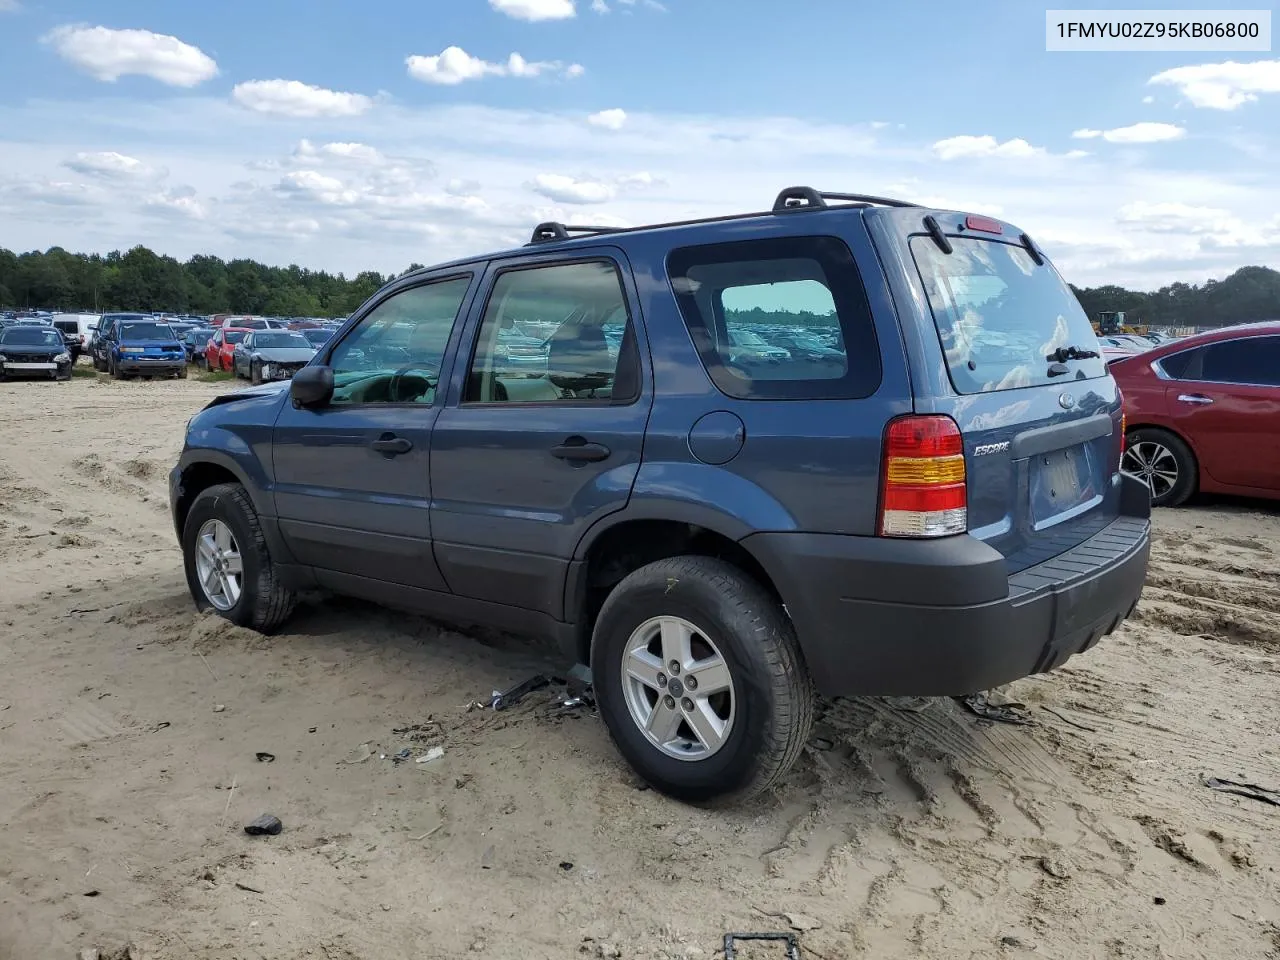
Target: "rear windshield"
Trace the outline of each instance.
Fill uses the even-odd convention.
[[[232,331],[224,333],[224,338],[227,343],[234,344],[241,342],[247,331],[241,330],[236,331]]]
[[[1072,357],[1065,348],[1077,348],[1078,353],[1101,353],[1094,331],[1074,294],[1050,264],[1037,265],[1024,247],[992,240],[950,237],[954,252],[946,255],[930,237],[916,236],[909,243],[925,289],[953,385],[960,394],[973,394],[1105,376],[1105,361],[1099,356]],[[1060,361],[1067,365],[1067,372],[1050,376],[1050,368]]]
[[[134,322],[124,322],[122,326],[120,336],[122,340],[162,340],[171,341],[175,337],[167,324]]]

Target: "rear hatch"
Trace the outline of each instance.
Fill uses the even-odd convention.
[[[1093,329],[1071,289],[1030,239],[1010,226],[985,218],[939,213],[931,217],[940,229],[907,237],[907,252],[923,290],[926,307],[920,341],[929,364],[917,379],[916,412],[950,415],[960,428],[965,452],[969,533],[1002,552],[1012,573],[1052,558],[1099,532],[1117,517],[1119,504],[1120,400]]]

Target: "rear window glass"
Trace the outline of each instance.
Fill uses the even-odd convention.
[[[827,236],[738,242],[676,249],[668,259],[668,272],[683,318],[711,379],[724,394],[741,399],[781,399],[860,398],[874,393],[882,378],[879,351],[863,284],[849,248],[840,240]]]
[[[1075,296],[1050,263],[1037,266],[1024,247],[992,240],[951,237],[952,254],[943,253],[931,238],[917,235],[909,243],[921,277],[953,385],[960,394],[974,394],[1104,376],[1107,370],[1102,357],[1066,358],[1067,374],[1049,375],[1060,349],[1073,347],[1085,353],[1101,353],[1097,337]]]

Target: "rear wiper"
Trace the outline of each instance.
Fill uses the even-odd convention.
[[[1058,348],[1046,356],[1046,361],[1053,363],[1063,363],[1069,360],[1080,360],[1101,357],[1097,351],[1082,349],[1076,346],[1065,346]]]

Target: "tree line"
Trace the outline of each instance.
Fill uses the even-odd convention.
[[[215,256],[199,255],[182,262],[139,245],[126,252],[114,251],[105,255],[71,253],[59,247],[19,254],[0,248],[0,309],[44,309],[69,312],[150,311],[202,315],[224,312],[273,316],[346,317],[393,276],[367,270],[352,277],[294,266],[272,267],[247,259],[223,260]]]
[[[347,316],[394,275],[365,270],[351,277],[296,266],[272,267],[247,259],[228,260],[201,254],[182,262],[138,245],[126,252],[114,251],[105,255],[71,253],[59,247],[19,254],[0,248],[0,309],[45,309],[61,311],[161,311],[179,314],[239,313],[275,316]],[[1088,288],[1072,287],[1092,320],[1106,310],[1125,310],[1127,322],[1153,325],[1210,327],[1236,323],[1280,319],[1280,271],[1262,266],[1242,267],[1223,280],[1195,284],[1175,283],[1147,293],[1113,285]],[[829,319],[805,312],[800,324],[808,326],[826,325]],[[797,323],[794,314],[783,315],[784,322]]]

